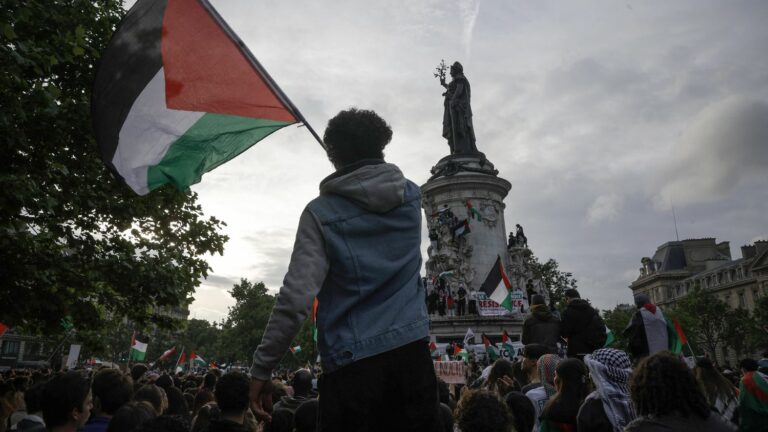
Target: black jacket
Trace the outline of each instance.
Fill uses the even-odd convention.
[[[600,432],[613,432],[614,430],[612,425],[606,415],[602,401],[598,398],[591,399],[588,399],[584,402],[579,411],[577,417],[577,430],[581,431]]]
[[[636,360],[649,355],[649,350],[645,328],[644,322],[640,311],[638,309],[634,314],[627,328],[623,332],[623,336],[627,338],[629,351],[635,361]]]
[[[561,336],[568,340],[567,354],[569,357],[590,353],[594,350],[586,341],[592,320],[595,315],[599,315],[597,311],[585,300],[581,299],[573,299],[568,304],[562,314],[561,331]]]
[[[561,324],[559,319],[551,313],[545,305],[536,305],[531,308],[532,314],[523,322],[522,339],[522,343],[525,345],[532,343],[537,343],[548,347],[551,353],[557,353],[557,343],[560,337],[560,330]]]

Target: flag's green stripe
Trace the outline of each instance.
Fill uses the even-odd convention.
[[[152,190],[167,183],[174,183],[178,189],[183,190],[200,181],[203,174],[230,160],[273,132],[292,123],[278,121],[208,113],[199,119],[186,133],[173,143],[158,165],[150,167],[148,171],[148,188]]]

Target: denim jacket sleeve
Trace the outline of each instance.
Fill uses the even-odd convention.
[[[320,290],[328,272],[329,264],[321,226],[315,215],[306,208],[300,218],[290,264],[261,342],[254,353],[252,366],[250,370],[251,377],[269,381],[272,370],[282,358],[307,317],[313,301]]]

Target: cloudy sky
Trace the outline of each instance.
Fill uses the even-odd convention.
[[[479,1],[312,1],[268,2],[212,0],[220,12],[321,135],[328,118],[350,106],[374,109],[391,123],[395,135],[385,155],[419,185],[428,180],[430,168],[449,151],[441,135],[442,89],[432,74],[440,60],[462,62],[473,89],[473,110],[478,146],[514,186],[506,200],[506,227],[523,224],[532,249],[541,259],[554,258],[577,278],[583,295],[603,309],[632,299],[627,286],[637,277],[641,257],[652,255],[658,245],[675,239],[672,205],[677,215],[680,238],[709,237],[730,241],[734,259],[740,257],[739,246],[768,235],[768,1]],[[219,321],[234,302],[226,291],[241,278],[264,282],[271,289],[278,290],[287,267],[299,216],[305,204],[317,195],[319,181],[333,170],[321,148],[305,129],[289,126],[210,174],[194,187],[207,214],[226,220],[229,238],[224,255],[209,258],[213,271],[196,293],[190,316]]]

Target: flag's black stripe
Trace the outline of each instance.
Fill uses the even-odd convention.
[[[499,256],[494,264],[487,277],[481,286],[479,290],[483,292],[490,298],[495,289],[502,280],[502,276],[500,271],[501,261]]]
[[[142,91],[162,66],[161,43],[162,24],[167,0],[139,0],[129,11],[118,27],[106,49],[102,53],[95,78],[91,103],[92,120],[95,134],[104,162],[121,178],[111,163],[118,145],[119,133],[133,104]]]

